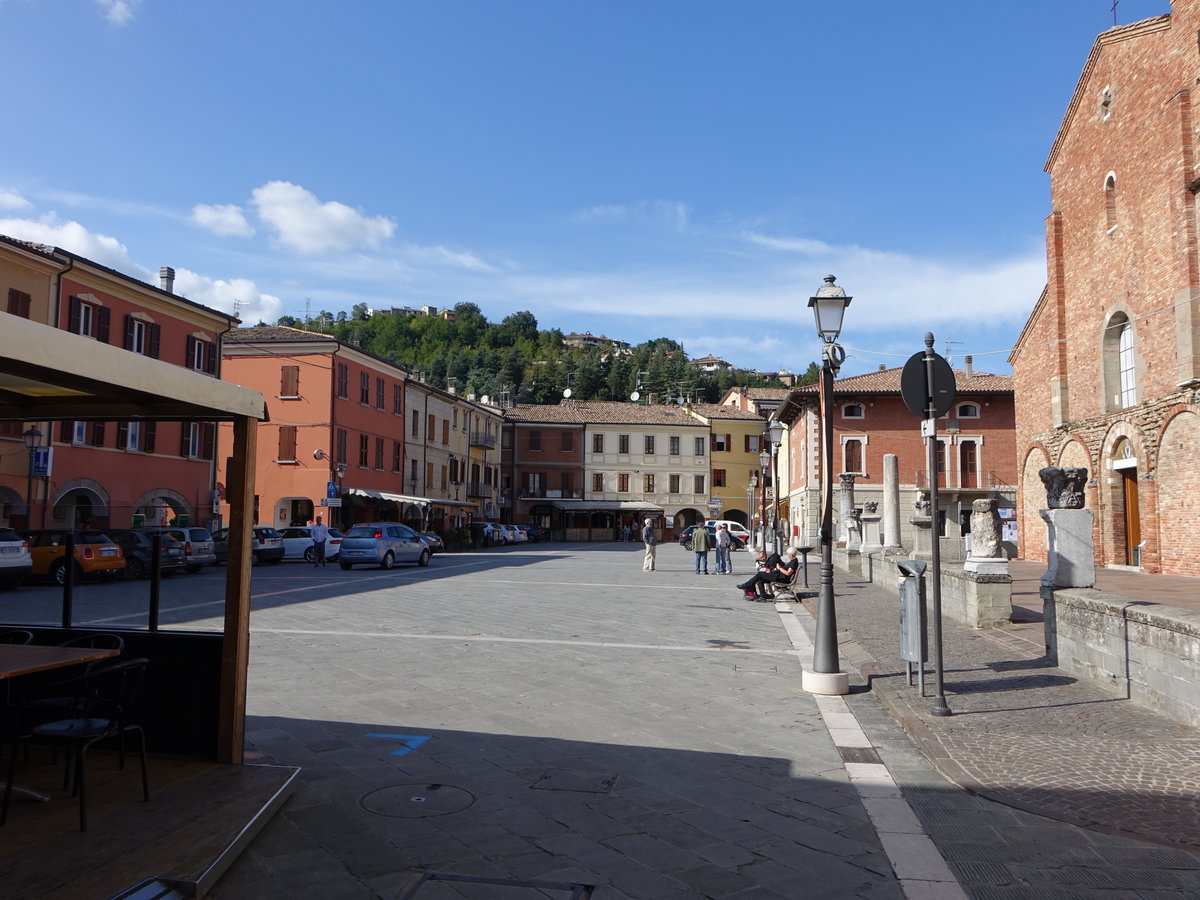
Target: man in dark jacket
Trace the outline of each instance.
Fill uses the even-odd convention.
[[[789,583],[795,575],[799,564],[796,549],[788,547],[782,560],[775,554],[767,555],[764,550],[760,552],[761,570],[746,582],[737,586],[745,592],[744,599],[764,601],[768,600],[763,585],[767,583]]]

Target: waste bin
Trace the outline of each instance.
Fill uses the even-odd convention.
[[[924,695],[923,666],[927,659],[926,592],[925,579],[926,563],[917,559],[896,560],[900,572],[899,585],[900,609],[900,656],[906,663],[908,684],[912,685],[912,663],[917,663],[921,674],[921,694]]]

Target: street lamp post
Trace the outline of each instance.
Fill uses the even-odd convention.
[[[758,482],[757,473],[752,471],[749,476],[747,491],[747,514],[748,520],[747,525],[752,530],[754,526],[753,521],[754,497]]]
[[[24,441],[28,451],[27,487],[26,496],[26,528],[30,530],[33,528],[33,486],[35,450],[40,446],[43,435],[37,427],[32,425],[23,434]]]
[[[772,527],[774,538],[774,551],[777,555],[782,553],[781,539],[779,525],[779,501],[781,486],[779,477],[778,454],[784,427],[777,419],[773,419],[767,428],[771,445],[773,496]]]
[[[760,520],[760,537],[758,545],[760,549],[766,550],[767,544],[767,485],[768,481],[767,477],[768,467],[771,458],[768,450],[764,446],[759,455],[760,467],[760,477],[759,481],[761,489]]]
[[[835,275],[825,277],[825,283],[809,301],[808,307],[813,309],[818,333],[823,345],[819,401],[822,496],[820,527],[820,586],[812,671],[804,670],[802,684],[804,690],[819,694],[845,694],[849,692],[849,675],[839,670],[832,555],[833,532],[832,499],[834,462],[833,441],[833,399],[834,379],[845,357],[845,351],[837,342],[845,311],[852,299],[835,282]]]

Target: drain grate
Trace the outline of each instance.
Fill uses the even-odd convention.
[[[878,753],[874,748],[868,747],[849,747],[839,746],[837,749],[844,763],[869,763],[882,764],[882,760]]]
[[[494,897],[496,892],[485,889],[495,887],[509,887],[514,889],[511,895],[514,899],[525,897],[553,898],[557,900],[586,900],[591,897],[595,886],[572,883],[559,883],[470,876],[439,873],[426,873],[421,879],[396,900],[439,900],[443,897],[449,898]],[[478,886],[484,889],[473,893],[470,886]],[[438,888],[443,885],[447,886],[439,892]]]
[[[549,769],[530,786],[534,789],[597,793],[608,793],[617,781],[618,775],[580,770],[556,769]]]
[[[404,818],[434,817],[453,813],[467,808],[475,802],[475,796],[468,791],[457,787],[434,783],[410,783],[381,788],[364,795],[359,804],[367,811],[386,816]]]

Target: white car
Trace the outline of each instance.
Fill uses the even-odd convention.
[[[311,535],[311,526],[295,526],[279,529],[282,539],[285,560],[302,560],[312,564],[315,560],[315,552]],[[325,544],[325,560],[334,562],[339,556],[343,532],[335,528],[329,528]]]
[[[28,541],[7,527],[0,527],[0,587],[18,587],[31,572],[32,562]]]
[[[504,532],[506,542],[512,544],[524,542],[528,541],[528,536],[520,529],[513,525],[507,524],[503,524],[499,526]]]

